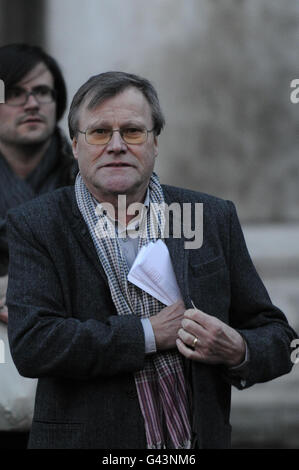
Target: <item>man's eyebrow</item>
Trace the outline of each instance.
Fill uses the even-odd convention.
[[[98,127],[110,128],[112,129],[111,123],[103,119],[104,120],[97,120],[95,121],[90,123],[88,127],[91,128],[100,128]],[[146,125],[142,122],[135,120],[127,120],[122,123],[120,127],[122,128],[127,127],[137,127],[144,126]]]
[[[106,121],[104,120],[97,120],[92,122],[87,126],[90,128],[106,127],[108,128],[112,126]]]
[[[145,124],[144,123],[137,120],[136,120],[132,119],[134,120],[129,120],[125,122],[126,123],[121,126],[124,127],[130,127],[128,126],[134,127],[145,126]]]
[[[32,87],[32,89],[43,87],[45,87],[51,89],[52,87],[47,84],[43,84],[42,83],[38,84]]]

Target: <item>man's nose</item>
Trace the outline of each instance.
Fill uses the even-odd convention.
[[[35,96],[32,94],[30,94],[27,99],[26,103],[24,105],[24,109],[40,108],[39,107],[39,103]]]
[[[126,152],[127,148],[127,146],[125,142],[123,140],[121,136],[119,131],[114,131],[111,138],[110,142],[107,145],[107,151],[110,152],[119,153]]]

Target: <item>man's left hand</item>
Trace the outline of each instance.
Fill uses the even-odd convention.
[[[229,367],[237,366],[243,362],[245,358],[246,346],[243,338],[238,332],[220,320],[197,309],[187,309],[184,314],[184,318],[181,323],[182,327],[178,332],[177,347],[180,353],[189,359],[211,364],[224,364]]]

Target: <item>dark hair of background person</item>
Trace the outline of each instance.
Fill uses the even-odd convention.
[[[146,79],[136,75],[117,71],[110,71],[93,76],[79,88],[73,98],[70,108],[68,119],[70,138],[77,136],[78,130],[78,111],[83,101],[90,99],[86,109],[93,109],[106,99],[113,97],[130,87],[134,87],[141,91],[148,102],[151,108],[155,135],[159,135],[165,124],[165,120],[161,109],[157,93],[152,84]]]
[[[0,47],[0,79],[4,81],[5,91],[13,87],[40,62],[44,63],[53,76],[54,82],[54,89],[56,93],[56,118],[58,122],[65,112],[67,101],[67,94],[65,82],[60,68],[56,61],[39,47],[20,43],[21,44],[11,44]]]

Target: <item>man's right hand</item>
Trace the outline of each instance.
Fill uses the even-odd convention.
[[[181,322],[184,318],[185,306],[182,300],[180,300],[175,303],[162,309],[157,315],[150,317],[150,321],[154,332],[156,342],[156,346],[157,350],[163,350],[176,348],[176,340],[178,336],[178,331],[181,327]]]

